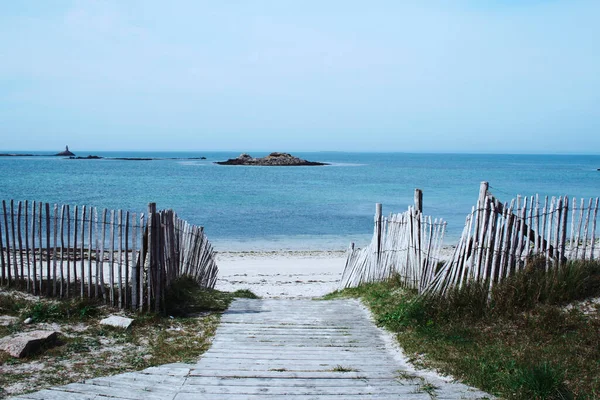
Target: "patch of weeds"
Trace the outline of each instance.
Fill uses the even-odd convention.
[[[428,382],[424,382],[419,386],[418,390],[419,392],[423,392],[429,394],[430,397],[435,399],[437,397],[435,391],[439,388],[434,385]]]
[[[528,367],[519,369],[508,378],[507,384],[515,393],[519,393],[524,398],[539,399],[566,400],[574,398],[573,394],[563,381],[563,377],[564,373],[557,368],[545,362]]]
[[[84,321],[97,316],[99,313],[98,303],[85,299],[83,300],[73,300],[53,301],[41,300],[21,310],[21,315],[25,318],[30,317],[34,323],[49,322]]]
[[[29,305],[31,301],[24,299],[17,293],[13,291],[2,291],[0,288],[0,315],[20,316],[21,311]]]
[[[101,343],[97,338],[89,337],[77,337],[66,339],[66,351],[74,353],[84,353],[92,351],[97,350],[101,347]]]
[[[258,296],[248,289],[239,289],[232,293],[232,296],[235,298],[259,299],[259,296]]]
[[[332,372],[340,372],[344,373],[349,372],[358,372],[358,370],[350,367],[346,367],[341,365],[337,365],[330,370]]]
[[[196,281],[191,277],[187,276],[183,276],[173,282],[165,296],[165,311],[166,315],[177,316],[186,316],[208,311],[215,311],[219,312],[224,311],[228,308],[233,299],[237,297],[246,298],[258,298],[250,290],[239,290],[233,293],[210,289],[200,287]]]

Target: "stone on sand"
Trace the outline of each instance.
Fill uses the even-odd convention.
[[[53,331],[38,330],[38,331],[25,332],[10,336],[0,339],[0,349],[8,353],[13,357],[20,358],[24,357],[39,350],[43,346],[50,346],[55,343],[59,332]]]
[[[132,324],[134,320],[129,318],[113,315],[101,320],[100,323],[102,325],[110,326],[118,328],[127,329]]]

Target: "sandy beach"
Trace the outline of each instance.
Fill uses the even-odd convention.
[[[344,269],[346,258],[346,251],[263,251],[261,252],[222,252],[217,254],[217,263],[219,270],[216,288],[225,291],[234,291],[240,289],[249,289],[260,297],[267,298],[308,298],[319,297],[338,289],[340,280]],[[441,249],[440,256],[444,259],[450,258],[453,251],[453,246],[446,246]]]
[[[289,251],[285,252],[222,252],[217,255],[217,264],[219,268],[219,276],[215,288],[226,291],[232,291],[240,289],[249,289],[256,294],[264,298],[309,298],[322,296],[337,289],[345,265],[346,255],[345,251]]]

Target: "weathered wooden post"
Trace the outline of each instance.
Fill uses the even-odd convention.
[[[4,220],[5,235],[6,247],[6,266],[8,285],[10,286],[12,282],[11,262],[10,251],[11,253],[10,238],[9,231],[8,218],[7,209],[5,200],[2,201]]]
[[[376,203],[376,218],[375,218],[377,237],[377,265],[379,265],[379,261],[381,256],[382,236],[382,230],[383,226],[382,221],[382,204],[380,203]]]
[[[414,197],[414,201],[415,209],[416,210],[421,213],[423,212],[423,194],[422,190],[417,188],[418,189],[415,189]]]
[[[149,260],[148,260],[147,283],[147,301],[148,311],[150,311],[152,307],[152,298],[153,290],[152,286],[155,282],[154,283],[155,279],[153,275],[155,268],[156,261],[155,252],[156,245],[155,243],[157,238],[154,233],[155,220],[156,208],[156,203],[148,203],[148,246],[147,251]]]
[[[416,234],[414,251],[415,258],[417,261],[419,269],[422,268],[422,229],[422,221],[421,217],[423,210],[423,193],[421,189],[415,188],[414,198],[415,218],[414,222],[416,229]]]

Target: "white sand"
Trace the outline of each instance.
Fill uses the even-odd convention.
[[[342,251],[275,251],[273,252],[223,252],[217,254],[217,263],[219,270],[216,288],[225,291],[234,291],[238,289],[249,289],[260,297],[267,298],[308,298],[319,297],[338,289],[340,280],[345,266],[346,252]],[[442,249],[441,258],[448,259],[452,254],[453,248],[449,246]]]
[[[216,286],[217,290],[234,291],[238,289],[249,289],[260,297],[267,298],[309,298],[322,296],[337,289],[345,264],[346,254],[341,251],[292,251],[288,252],[242,252],[218,253],[217,258],[217,263],[219,270],[219,276]]]

